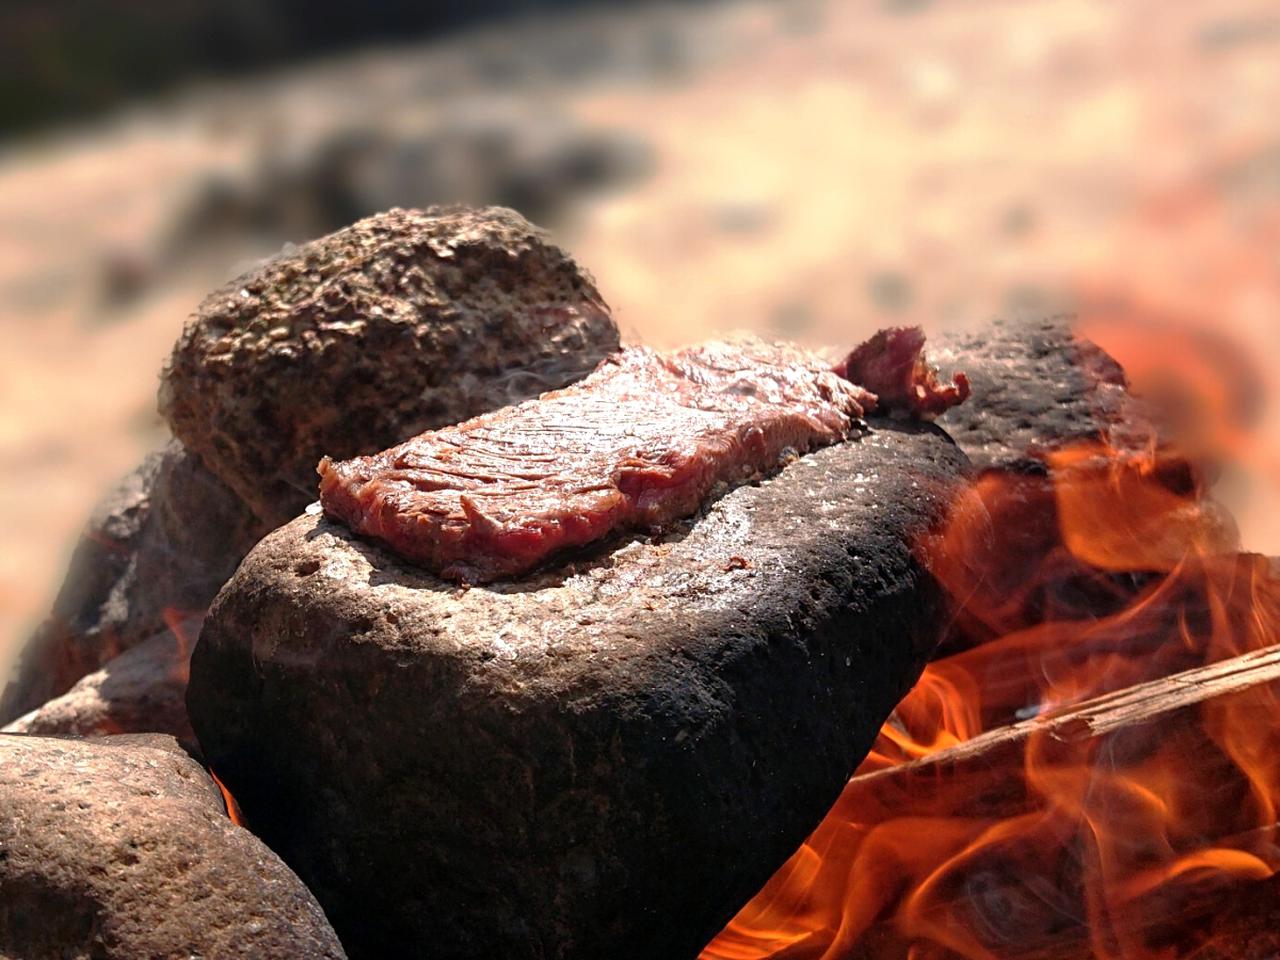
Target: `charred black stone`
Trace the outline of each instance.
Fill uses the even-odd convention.
[[[81,678],[71,689],[1,728],[0,732],[87,736],[126,733],[167,733],[184,742],[195,743],[185,708],[185,694],[191,649],[201,618],[194,618],[177,625],[178,630],[164,630],[107,662],[103,667]]]
[[[768,481],[727,493],[698,518],[658,538],[609,543],[575,562],[522,581],[466,590],[440,581],[319,516],[305,515],[262,540],[215,602],[193,658],[187,706],[203,749],[263,836],[314,890],[354,957],[693,957],[814,828],[869,747],[885,716],[916,678],[945,621],[941,592],[916,559],[913,542],[939,519],[968,462],[937,428],[881,422],[868,436],[805,456]]]
[[[7,723],[69,690],[80,678],[95,671],[122,652],[168,629],[167,619],[202,613],[264,529],[248,507],[179,443],[174,442],[149,457],[100,501],[77,547],[52,612],[24,647],[13,678],[0,697],[0,724]]]
[[[930,340],[925,353],[945,371],[964,370],[972,386],[970,400],[949,410],[936,421],[950,434],[978,468],[1009,467],[1028,455],[1078,440],[1105,437],[1119,444],[1142,443],[1152,435],[1151,411],[1128,391],[1127,377],[1119,364],[1097,345],[1073,332],[1071,316],[1056,316],[1043,319],[997,321],[971,332],[944,334]]]

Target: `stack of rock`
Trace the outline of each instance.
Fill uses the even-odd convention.
[[[1059,321],[949,340],[938,356],[969,371],[975,396],[934,426],[880,420],[867,436],[806,456],[765,482],[738,487],[665,534],[627,539],[516,582],[459,591],[309,510],[320,457],[348,458],[574,381],[619,347],[617,329],[590,279],[539,231],[511,211],[447,209],[380,214],[266,263],[210,296],[184,330],[163,373],[159,405],[175,437],[108,496],[91,521],[51,616],[28,645],[0,708],[0,939],[0,955],[277,956],[404,955],[550,957],[693,956],[817,823],[940,638],[944,599],[912,548],[942,517],[971,466],[1007,463],[1032,448],[1109,430],[1129,416],[1121,371]],[[263,842],[229,820],[216,782],[183,749],[212,764]]]
[[[105,496],[88,525],[51,615],[25,647],[14,678],[0,697],[0,721],[26,731],[79,733],[157,731],[185,734],[185,660],[205,609],[256,540],[314,501],[318,459],[374,452],[425,429],[448,424],[577,380],[618,347],[618,330],[588,275],[532,225],[510,210],[390,211],[273,259],[209,296],[185,328],[163,373],[159,407],[176,437]],[[148,692],[134,682],[144,658],[112,659],[143,644],[158,681]]]
[[[558,387],[582,376],[618,347],[617,328],[589,278],[538,230],[509,210],[390,211],[276,258],[211,295],[186,326],[163,373],[160,406],[176,437],[106,495],[88,525],[51,615],[27,644],[0,704],[0,795],[0,956],[336,957],[345,955],[317,903],[295,875],[248,831],[231,823],[214,780],[169,737],[101,736],[144,731],[174,735],[194,748],[185,703],[191,649],[208,605],[258,538],[314,500],[315,466],[321,456],[373,452],[407,436]],[[34,734],[93,737],[79,742]]]

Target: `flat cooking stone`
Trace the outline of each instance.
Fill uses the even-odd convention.
[[[884,423],[868,436],[806,456],[760,486],[741,487],[716,502],[703,518],[659,540],[617,542],[570,566],[514,583],[464,590],[442,582],[317,515],[305,515],[263,539],[215,601],[193,658],[187,705],[202,748],[264,838],[313,888],[353,956],[692,958],[816,825],[870,745],[883,719],[916,678],[943,625],[941,593],[913,558],[910,542],[939,516],[968,462],[936,427]]]
[[[252,834],[227,819],[220,793],[205,771],[168,737],[156,735],[115,737],[89,741],[0,734],[0,957],[27,960],[136,960],[140,958],[341,958],[344,953],[314,898],[284,864]]]
[[[976,331],[942,334],[926,346],[926,355],[944,371],[963,370],[969,377],[973,389],[969,401],[944,413],[938,420],[979,469],[1009,465],[1032,453],[1080,440],[1105,436],[1121,446],[1141,446],[1152,436],[1151,411],[1128,392],[1126,375],[1118,363],[1094,343],[1072,332],[1073,317],[1057,316],[1042,319],[996,321]]]

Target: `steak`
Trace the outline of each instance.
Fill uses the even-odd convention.
[[[926,361],[923,352],[925,333],[920,327],[883,329],[850,353],[834,370],[839,376],[863,385],[876,394],[880,407],[886,410],[919,418],[930,419],[961,403],[970,395],[970,384],[965,373],[956,373],[952,384],[939,383],[936,370]]]
[[[874,398],[799,351],[750,341],[704,345],[666,356],[642,347],[616,353],[577,385],[440,430],[425,433],[377,455],[321,464],[321,501],[327,513],[447,579],[476,583],[524,573],[558,550],[588,544],[618,529],[651,529],[695,513],[714,486],[770,471],[786,459],[846,438]]]
[[[428,432],[378,454],[337,463],[326,457],[319,466],[323,510],[356,532],[383,541],[398,554],[450,580],[475,584],[524,574],[558,552],[592,543],[616,531],[653,530],[696,513],[711,493],[774,470],[799,455],[846,439],[877,402],[877,396],[794,347],[743,340],[697,346],[666,356],[646,348],[629,348],[605,360],[593,374],[573,386],[444,429]],[[924,336],[917,329],[880,333],[857,365],[911,412],[934,412],[962,399],[960,387],[941,388],[920,356]]]

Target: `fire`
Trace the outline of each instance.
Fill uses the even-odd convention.
[[[884,726],[874,748],[818,830],[704,951],[703,960],[906,958],[913,960],[1095,957],[1110,960],[1167,960],[1214,948],[1216,913],[1242,890],[1280,890],[1256,886],[1280,871],[1280,681],[1242,685],[1232,657],[1280,670],[1270,648],[1280,643],[1280,572],[1264,557],[1240,553],[1232,519],[1209,495],[1204,460],[1150,442],[1138,448],[1099,441],[1042,454],[1038,471],[984,474],[955,504],[942,531],[919,545],[921,558],[954,599],[959,612],[942,653]]]
[[[162,617],[168,629],[177,642],[174,661],[171,668],[174,674],[185,684],[189,676],[190,657],[200,632],[207,610],[186,610],[175,607],[167,607],[162,612]],[[209,775],[221,794],[228,818],[236,825],[246,827],[247,823],[235,798],[212,768],[207,768]]]
[[[195,646],[207,610],[188,610],[176,607],[165,607],[161,613],[162,619],[176,642],[175,654],[171,670],[174,678],[185,684],[189,680],[190,658]]]
[[[237,801],[212,768],[208,768],[208,772],[221,794],[227,815],[233,824],[247,828],[247,823]]]

